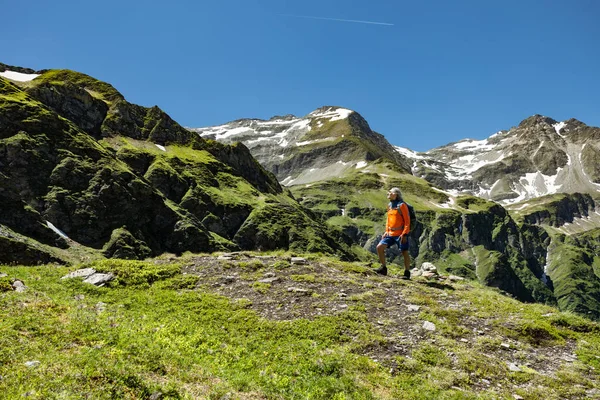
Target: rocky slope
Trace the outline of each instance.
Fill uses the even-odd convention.
[[[363,168],[367,163],[379,159],[389,160],[396,169],[408,172],[411,168],[405,157],[395,151],[382,135],[372,131],[364,118],[354,111],[334,106],[324,106],[301,118],[290,115],[282,117],[276,116],[267,121],[255,119],[242,119],[218,126],[190,129],[203,137],[226,143],[242,142],[248,147],[254,157],[268,170],[274,173],[282,184],[289,186],[313,182],[342,175],[347,171]]]
[[[181,253],[187,251],[199,252],[223,249],[292,248],[333,252],[347,257],[348,253],[321,224],[284,192],[274,176],[262,168],[243,145],[227,145],[203,139],[183,128],[157,107],[147,108],[128,103],[120,93],[110,85],[83,74],[66,70],[53,70],[32,74],[27,70],[4,70],[0,75],[0,201],[3,206],[0,224],[18,235],[2,236],[13,250],[25,245],[21,237],[31,238],[46,247],[47,259],[56,259],[53,250],[69,247],[75,243],[99,251],[106,257],[141,258],[166,252]],[[284,214],[292,216],[289,221],[274,225],[265,222]],[[0,261],[15,262],[23,252],[18,252]]]
[[[536,115],[522,121],[518,126],[506,131],[501,131],[484,140],[464,140],[434,149],[424,153],[415,153],[405,149],[398,149],[405,155],[412,158],[413,162],[412,170],[415,175],[422,177],[440,188],[457,193],[468,193],[505,204],[511,204],[554,193],[597,193],[600,189],[600,128],[590,127],[575,119],[559,122],[547,117]]]

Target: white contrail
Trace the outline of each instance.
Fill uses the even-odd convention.
[[[285,16],[299,18],[315,19],[322,20],[336,21],[343,22],[361,23],[368,24],[383,25],[390,26],[394,26],[394,24],[381,22],[368,21],[356,20],[340,19],[334,18],[320,17],[314,16],[292,15],[282,15]]]

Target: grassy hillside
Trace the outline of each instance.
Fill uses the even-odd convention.
[[[310,256],[305,264],[292,264],[288,253],[237,253],[230,255],[192,255],[143,261],[106,260],[83,266],[114,273],[117,278],[106,287],[95,287],[75,279],[59,279],[72,269],[52,265],[33,267],[0,267],[0,299],[0,398],[108,398],[306,399],[565,399],[592,398],[600,393],[600,324],[546,306],[521,303],[475,283],[417,278],[407,282],[399,279],[393,266],[389,277],[376,276],[360,264]],[[9,289],[16,278],[22,280],[28,288],[23,294]]]

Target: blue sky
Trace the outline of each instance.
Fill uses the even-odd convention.
[[[338,105],[360,112],[374,130],[384,135],[392,144],[422,151],[465,138],[483,139],[497,131],[515,126],[523,119],[538,112],[561,121],[572,117],[594,126],[600,126],[600,3],[594,0],[414,1],[263,0],[173,1],[156,5],[135,0],[85,2],[68,0],[58,2],[36,1],[25,2],[5,1],[0,6],[3,16],[0,28],[0,62],[37,69],[66,68],[83,72],[112,84],[131,102],[147,106],[158,105],[184,126],[198,127],[221,124],[239,118],[269,118],[275,115],[294,114],[300,117],[323,105]],[[367,22],[332,21],[332,18]]]

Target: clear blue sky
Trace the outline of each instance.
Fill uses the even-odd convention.
[[[37,69],[66,68],[83,72],[112,84],[131,102],[147,106],[158,105],[184,126],[196,127],[220,124],[244,117],[269,119],[272,115],[294,114],[300,117],[323,105],[338,105],[355,110],[393,144],[422,151],[464,138],[482,139],[500,130],[517,125],[522,119],[537,113],[561,120],[574,117],[590,125],[600,125],[600,0],[509,0],[377,1],[307,0],[290,2],[278,0],[169,1],[159,5],[131,0],[93,2],[73,1],[34,1],[20,2],[3,0],[0,30],[0,62]],[[330,19],[366,21],[358,22],[335,21]]]

